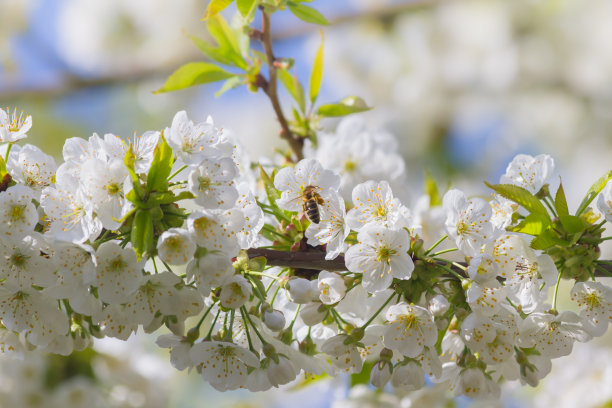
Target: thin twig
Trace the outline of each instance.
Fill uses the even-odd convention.
[[[274,63],[275,59],[272,43],[272,39],[270,25],[270,16],[262,8],[261,12],[262,16],[262,25],[261,38],[269,69],[269,77],[267,81],[262,81],[260,85],[270,100],[278,120],[281,127],[281,131],[280,136],[287,141],[298,161],[303,159],[303,139],[292,132],[282,110],[278,96],[277,89],[277,68]]]

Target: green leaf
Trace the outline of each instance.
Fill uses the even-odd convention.
[[[517,232],[523,233],[536,236],[540,234],[551,227],[552,225],[549,217],[538,213],[532,213],[522,220],[520,224],[513,228],[512,231]]]
[[[324,39],[322,31],[320,31],[321,43],[315,55],[315,58],[313,64],[313,68],[311,73],[309,94],[311,102],[313,104],[317,97],[320,90],[322,80],[323,68],[323,53]]]
[[[223,17],[219,14],[207,19],[207,25],[208,31],[218,44],[218,52],[231,61],[234,65],[243,70],[248,70],[248,65],[241,53],[238,39]]]
[[[150,211],[139,209],[136,212],[132,222],[131,233],[131,243],[139,261],[142,257],[142,255],[152,250],[154,246],[154,242],[153,219]]]
[[[559,217],[560,221],[563,226],[564,230],[570,234],[574,234],[582,232],[590,225],[581,217],[567,214],[568,215],[562,215]]]
[[[237,9],[244,18],[248,17],[255,9],[257,5],[257,0],[236,0]]]
[[[588,206],[593,200],[601,191],[604,188],[608,181],[612,179],[612,169],[598,179],[590,188],[581,203],[575,215],[581,215],[585,211]]]
[[[369,384],[370,380],[370,376],[372,368],[376,362],[367,361],[363,364],[361,372],[357,373],[351,375],[350,383],[352,387],[359,384]]]
[[[207,41],[187,33],[186,34],[204,55],[210,59],[225,65],[233,65],[232,59],[228,58],[219,48],[214,47]]]
[[[169,77],[163,87],[154,92],[159,93],[174,91],[197,85],[220,81],[235,76],[235,74],[228,72],[213,64],[204,62],[194,62],[183,65],[172,74]]]
[[[234,1],[232,0],[211,0],[205,12],[205,14],[202,20],[206,20],[216,15],[228,6]]]
[[[430,171],[425,171],[425,192],[429,197],[430,201],[429,205],[430,207],[443,205],[436,182],[432,175]]]
[[[306,22],[322,25],[328,25],[329,23],[323,15],[315,9],[309,6],[294,2],[290,1],[288,4],[290,11],[297,17],[302,20]]]
[[[264,188],[269,201],[272,206],[276,207],[276,200],[281,196],[280,192],[276,189],[274,185],[273,180],[265,171],[261,165],[259,165],[260,177],[264,184]],[[274,177],[274,171],[271,176]]]
[[[297,102],[301,112],[304,113],[305,111],[305,100],[304,91],[297,77],[298,76],[291,75],[288,71],[283,69],[277,70],[278,76],[281,82],[296,102]]]
[[[555,197],[555,208],[559,216],[568,215],[569,215],[569,212],[565,193],[561,182],[560,184]]]
[[[147,190],[150,192],[154,191],[163,192],[168,191],[168,178],[171,172],[173,163],[173,152],[162,134],[159,142],[154,151],[154,155],[147,178]]]
[[[556,236],[556,234],[550,229],[543,232],[532,240],[530,244],[530,247],[537,250],[544,250],[556,245],[564,246],[568,246],[570,244],[569,241],[564,240]]]
[[[363,112],[372,109],[370,106],[369,108],[362,98],[355,96],[350,96],[343,99],[337,103],[322,105],[317,109],[317,113],[321,116],[330,117],[335,117],[344,116],[355,113]]]
[[[240,75],[236,75],[236,76],[230,78],[226,80],[220,90],[215,93],[215,97],[218,97],[229,90],[236,88],[246,83],[246,79],[244,76]]]
[[[537,198],[524,188],[515,185],[507,184],[502,184],[492,185],[486,182],[485,183],[486,185],[504,197],[517,203],[532,213],[538,213],[544,215],[549,218],[548,210],[544,206]]]
[[[5,175],[7,172],[6,161],[5,163],[4,157],[3,159],[1,155],[0,158],[0,177]]]

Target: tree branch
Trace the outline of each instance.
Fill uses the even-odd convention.
[[[325,260],[325,252],[297,252],[283,251],[261,248],[251,248],[247,250],[248,258],[261,257],[265,257],[267,261],[267,265],[300,269],[336,271],[346,271],[344,256],[341,255],[332,260]],[[595,272],[595,277],[612,277],[612,263],[608,264],[598,264],[598,268]],[[465,271],[457,266],[451,265],[446,265],[459,274],[465,277]],[[466,263],[462,262],[459,265],[466,266]],[[606,270],[608,274],[598,269]]]
[[[291,131],[288,122],[283,113],[278,96],[277,89],[277,68],[275,65],[275,57],[273,52],[272,41],[270,26],[270,16],[261,8],[262,18],[262,41],[269,69],[269,78],[263,89],[270,100],[278,120],[281,127],[281,131],[280,136],[287,141],[289,145],[296,157],[297,161],[303,159],[303,139]]]

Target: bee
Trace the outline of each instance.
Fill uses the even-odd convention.
[[[304,213],[309,220],[317,225],[320,221],[320,215],[318,206],[324,204],[324,201],[318,193],[316,186],[309,185],[304,188],[302,196],[303,204],[302,204]]]

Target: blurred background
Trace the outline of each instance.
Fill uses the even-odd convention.
[[[552,154],[567,192],[570,210],[575,209],[589,185],[612,166],[612,3],[608,0],[445,0],[315,0],[311,3],[333,23],[325,28],[325,66],[320,102],[333,102],[349,95],[359,95],[376,108],[362,115],[370,129],[385,129],[397,136],[415,199],[421,194],[424,170],[430,170],[443,188],[452,184],[472,194],[488,194],[481,180],[496,182],[515,153]],[[219,83],[162,95],[152,95],[179,64],[203,58],[184,33],[206,37],[206,28],[200,20],[208,0],[0,0],[0,106],[21,109],[33,116],[34,124],[27,141],[59,158],[65,138],[90,136],[94,132],[127,136],[169,126],[176,111],[185,109],[193,120],[203,120],[210,114],[218,125],[232,130],[254,161],[273,152],[274,147],[284,147],[278,139],[278,126],[264,96],[240,88],[215,98]],[[339,402],[347,395],[346,379],[322,382],[306,387],[259,393],[217,393],[194,374],[179,373],[170,366],[166,353],[157,349],[148,336],[140,335],[127,343],[111,341],[98,342],[96,355],[72,356],[63,362],[39,356],[20,365],[27,381],[1,381],[0,406],[56,406],[52,399],[26,398],[30,394],[76,397],[72,406],[81,406],[90,389],[99,389],[102,406],[111,406],[230,407],[316,407],[364,406]],[[572,356],[554,361],[553,372],[536,390],[507,385],[502,406],[576,406],[603,407],[612,404],[612,354],[609,337],[578,345]],[[276,55],[295,58],[297,75],[307,83],[311,61],[319,43],[318,27],[304,23],[287,12],[272,15]],[[372,406],[428,406],[471,405],[468,400],[451,401],[431,390],[402,400],[372,395]],[[17,368],[0,364],[7,379]],[[323,129],[333,131],[336,121],[322,122]],[[603,250],[607,260],[612,257],[610,245]]]

